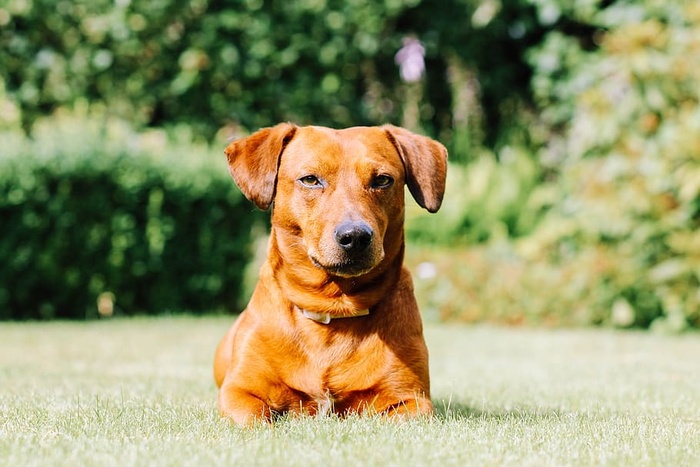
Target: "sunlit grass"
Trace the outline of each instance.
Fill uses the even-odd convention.
[[[648,334],[601,331],[554,331],[429,325],[426,333],[431,354],[433,397],[438,413],[434,418],[396,424],[380,418],[284,417],[274,425],[241,430],[219,419],[216,410],[216,392],[210,372],[213,349],[231,319],[160,318],[86,323],[0,324],[0,465],[21,465],[466,465],[698,465],[700,456],[700,335],[667,337]]]

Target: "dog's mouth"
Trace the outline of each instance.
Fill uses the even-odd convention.
[[[323,270],[329,274],[341,277],[355,277],[363,275],[367,273],[373,269],[375,265],[369,258],[360,258],[356,259],[352,258],[347,258],[340,262],[327,264],[326,265],[310,254],[309,257],[314,265],[318,268]]]

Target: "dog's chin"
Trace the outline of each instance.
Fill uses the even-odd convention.
[[[309,258],[316,267],[331,275],[346,278],[358,277],[369,273],[376,265],[376,263],[360,259],[346,259],[343,261],[332,263],[324,263],[313,256],[309,254]]]

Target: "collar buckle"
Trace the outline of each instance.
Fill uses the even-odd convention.
[[[369,315],[370,312],[369,309],[357,310],[354,314],[345,316],[346,315],[335,316],[328,313],[320,313],[314,312],[304,309],[297,307],[302,313],[305,317],[313,321],[317,322],[321,324],[328,324],[334,319],[347,318],[351,318],[365,316]]]

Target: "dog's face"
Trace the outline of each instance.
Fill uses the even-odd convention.
[[[302,253],[317,267],[334,276],[351,277],[365,274],[379,265],[388,253],[386,248],[398,248],[403,244],[404,188],[406,183],[419,204],[432,212],[439,208],[444,190],[447,151],[439,143],[394,127],[357,127],[340,130],[318,127],[294,127],[290,125],[278,125],[231,144],[226,150],[232,175],[246,196],[265,210],[274,200],[273,225],[282,241],[280,246],[282,257],[292,258]]]
[[[333,275],[348,277],[367,273],[380,263],[385,256],[384,239],[387,234],[394,235],[401,230],[404,214],[404,168],[396,148],[379,128],[352,128],[338,131],[325,128],[308,127],[298,130],[282,154],[278,170],[273,219],[276,226],[296,236],[314,265]]]

